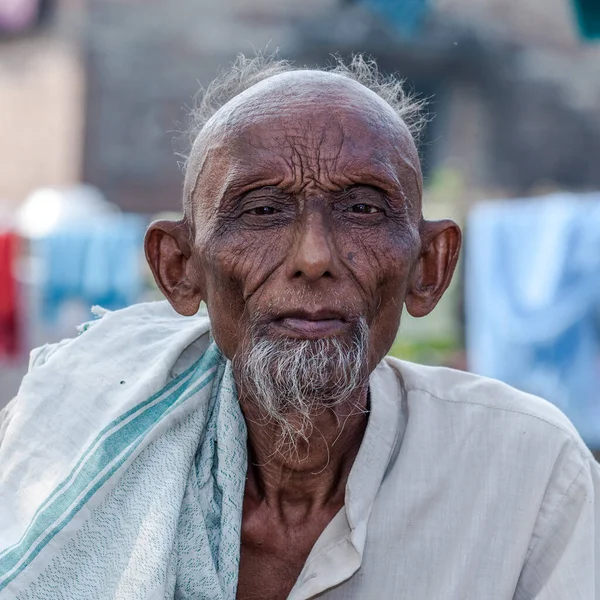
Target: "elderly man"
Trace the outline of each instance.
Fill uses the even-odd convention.
[[[282,61],[240,58],[233,69],[209,88],[196,115],[199,127],[186,168],[183,221],[153,223],[146,237],[146,254],[157,282],[169,302],[133,306],[86,325],[80,337],[33,352],[31,368],[0,427],[0,598],[238,599],[444,599],[593,600],[600,597],[598,532],[600,477],[597,464],[565,417],[549,404],[496,382],[448,369],[424,367],[385,357],[396,335],[403,306],[415,317],[430,313],[449,284],[459,253],[460,231],[452,221],[426,222],[421,215],[422,177],[410,125],[415,108],[393,80],[383,79],[362,58],[329,71],[297,70]],[[211,321],[198,313],[204,301]]]

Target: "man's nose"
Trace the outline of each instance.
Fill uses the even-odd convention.
[[[307,282],[315,282],[322,278],[335,278],[338,274],[338,268],[332,236],[330,229],[327,224],[323,214],[314,213],[304,217],[296,234],[295,243],[291,250],[288,266],[288,277],[296,279],[303,279]]]

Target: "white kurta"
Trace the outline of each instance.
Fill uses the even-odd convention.
[[[600,600],[600,468],[567,419],[554,406],[495,381],[448,369],[424,367],[388,358],[374,372],[371,383],[371,413],[365,437],[347,483],[346,505],[319,538],[291,594],[290,600],[309,598],[383,600]]]

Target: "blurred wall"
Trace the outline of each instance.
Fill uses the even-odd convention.
[[[41,186],[71,184],[81,180],[83,140],[84,100],[84,73],[76,43],[44,34],[0,45],[0,163],[0,206],[8,210],[20,202],[32,191]]]
[[[436,114],[425,136],[422,151],[426,174],[448,165],[464,178],[466,200],[491,194],[518,195],[555,187],[587,189],[600,187],[600,173],[596,158],[600,153],[600,46],[584,44],[577,35],[573,8],[568,0],[434,0],[423,27],[409,36],[397,30],[365,0],[308,0],[303,3],[281,0],[211,2],[204,0],[145,1],[127,0],[90,0],[87,26],[83,38],[87,80],[86,135],[83,172],[86,180],[99,186],[123,208],[146,212],[179,208],[181,177],[175,152],[186,148],[176,141],[178,131],[185,127],[185,110],[200,84],[207,85],[220,67],[230,62],[238,51],[269,48],[302,64],[327,64],[332,53],[368,52],[376,57],[385,71],[398,71],[416,91],[432,99],[431,110]]]
[[[487,68],[481,74],[478,87],[490,122],[489,142],[485,150],[489,158],[488,182],[513,186],[517,194],[527,192],[536,186],[553,185],[574,189],[597,189],[600,185],[600,171],[597,158],[600,154],[600,44],[585,42],[579,37],[575,22],[575,13],[571,0],[530,0],[526,3],[515,0],[440,0],[437,4],[437,20],[472,33],[476,36],[486,55]]]
[[[115,201],[126,209],[147,212],[179,208],[182,176],[174,153],[184,145],[173,142],[185,125],[185,105],[189,106],[200,85],[207,85],[214,77],[219,67],[226,66],[238,52],[252,53],[255,49],[288,52],[298,23],[316,18],[336,7],[336,0],[270,0],[213,2],[209,0],[176,0],[169,2],[91,0],[85,42],[88,87],[86,144],[84,172],[86,180],[99,186]]]

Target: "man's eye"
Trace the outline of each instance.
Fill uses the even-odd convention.
[[[353,205],[350,209],[351,212],[361,214],[373,214],[381,211],[379,208],[372,205],[362,203],[360,204]]]
[[[277,210],[270,206],[262,206],[256,207],[248,210],[246,213],[249,214],[261,216],[266,216],[271,215],[277,212]]]

